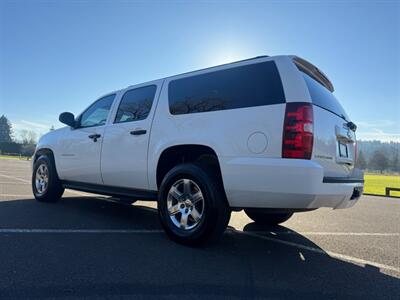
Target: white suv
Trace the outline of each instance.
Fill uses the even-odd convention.
[[[76,118],[70,113],[62,113],[59,120],[69,126],[48,133],[40,139],[33,160],[32,188],[36,199],[43,202],[54,202],[60,199],[65,188],[113,196],[123,201],[157,200],[161,224],[172,239],[185,244],[200,244],[220,236],[227,226],[231,211],[244,209],[247,215],[257,223],[276,224],[286,221],[294,212],[311,210],[321,207],[343,208],[352,207],[363,192],[363,174],[353,167],[356,157],[355,127],[333,95],[333,86],[326,76],[314,65],[296,56],[263,56],[166,78],[133,86],[107,94],[96,101]]]

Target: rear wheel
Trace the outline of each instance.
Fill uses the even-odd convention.
[[[221,184],[221,180],[211,170],[199,164],[182,164],[175,167],[167,173],[161,184],[158,201],[158,209],[160,221],[168,236],[175,241],[187,245],[199,245],[214,241],[220,237],[226,228],[230,218],[231,213]]]
[[[292,212],[284,213],[271,213],[263,211],[251,210],[246,209],[244,210],[247,216],[255,222],[259,224],[270,225],[277,225],[286,221],[294,214]]]
[[[61,197],[64,191],[64,189],[58,177],[54,164],[50,158],[45,155],[43,155],[38,158],[34,164],[33,168],[32,181],[32,188],[34,196],[37,201],[44,202],[57,202]]]

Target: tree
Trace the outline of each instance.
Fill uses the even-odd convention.
[[[27,157],[31,157],[33,154],[35,150],[36,146],[33,144],[24,144],[26,145],[21,145],[21,147],[20,154]]]
[[[397,151],[394,155],[390,165],[390,169],[395,172],[400,172],[400,165],[399,154]]]
[[[20,135],[22,140],[22,144],[26,145],[30,145],[35,144],[37,139],[37,134],[33,131],[24,129],[20,131]]]
[[[373,154],[369,163],[369,165],[372,169],[377,170],[379,170],[381,173],[388,168],[389,163],[388,159],[384,153],[384,152],[380,150],[376,150]]]
[[[10,122],[6,116],[4,115],[3,114],[0,118],[0,142],[5,142],[9,143],[12,142],[12,126]]]
[[[357,167],[364,170],[365,168],[366,170],[367,165],[366,158],[365,160],[364,153],[361,151],[359,151],[359,153],[356,164]]]

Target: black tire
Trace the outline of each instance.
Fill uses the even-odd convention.
[[[170,170],[165,176],[160,187],[158,199],[158,212],[160,221],[167,235],[173,240],[184,245],[195,246],[201,245],[216,241],[224,232],[229,222],[231,211],[227,201],[220,177],[217,175],[218,173],[207,167],[196,163],[188,163],[179,165]],[[202,216],[195,227],[190,229],[183,229],[174,224],[168,211],[168,195],[172,186],[183,179],[188,179],[196,184],[203,196],[203,205]]]
[[[251,210],[245,209],[244,211],[248,217],[258,224],[269,225],[277,225],[282,223],[288,220],[293,214],[292,212],[284,213],[271,213],[263,211]]]
[[[63,194],[64,190],[61,182],[58,177],[53,160],[46,155],[41,155],[35,162],[33,167],[32,180],[32,189],[35,199],[40,202],[44,202],[53,203],[59,201]],[[48,181],[47,188],[43,192],[39,192],[36,186],[36,181],[37,171],[40,166],[45,165],[48,171]]]

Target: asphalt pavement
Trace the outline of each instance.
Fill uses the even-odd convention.
[[[202,248],[192,248],[179,245],[169,240],[161,229],[157,216],[155,202],[139,202],[129,206],[110,201],[105,197],[67,190],[62,200],[54,204],[38,203],[33,199],[30,183],[31,171],[29,162],[15,159],[0,159],[0,299],[32,298],[83,299],[128,299],[132,298],[171,299],[179,298],[202,299],[292,298],[367,299],[400,299],[400,199],[381,197],[363,196],[353,208],[342,210],[321,209],[311,212],[295,214],[290,220],[277,227],[259,227],[242,212],[233,213],[229,227],[219,243]]]

